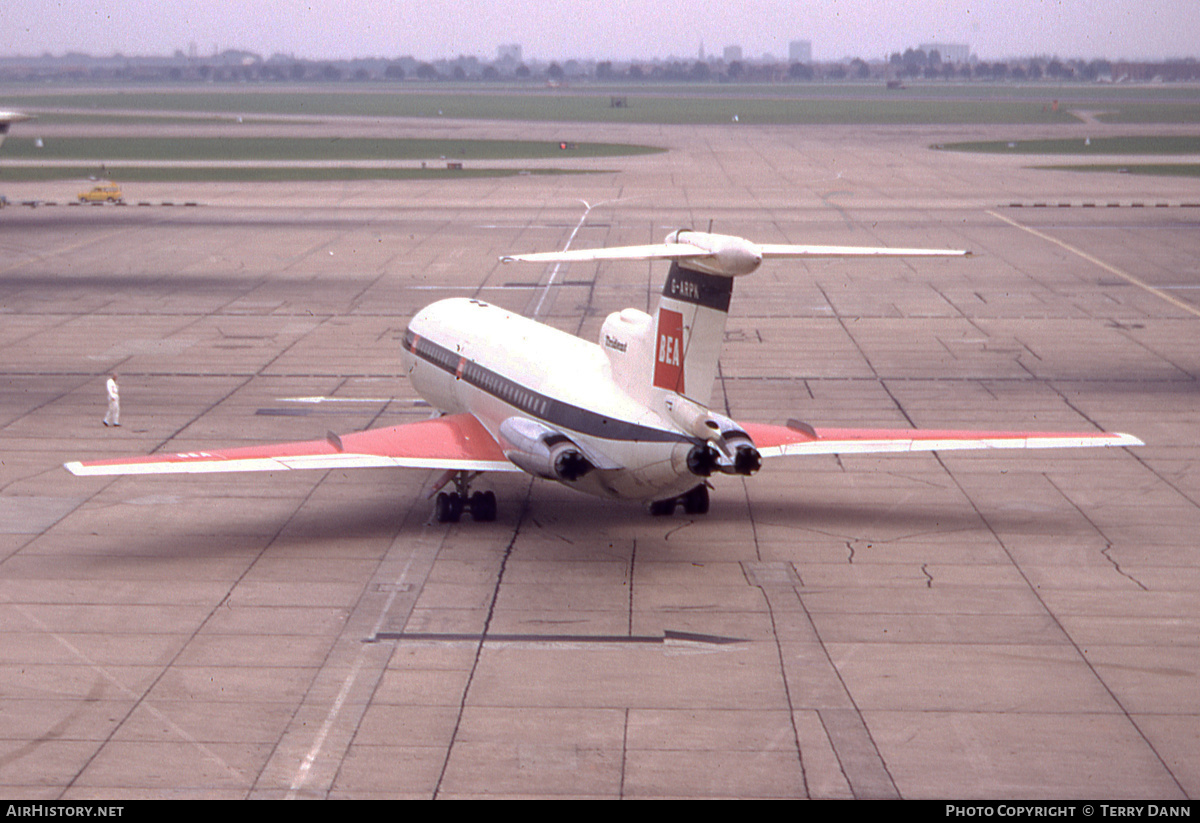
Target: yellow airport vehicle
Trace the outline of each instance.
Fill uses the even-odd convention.
[[[82,203],[100,203],[104,202],[117,203],[123,203],[124,199],[123,194],[119,186],[110,182],[94,186],[94,187],[88,191],[78,193],[78,200]]]

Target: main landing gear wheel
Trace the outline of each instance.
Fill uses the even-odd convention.
[[[709,494],[707,485],[701,484],[684,494],[674,498],[658,501],[652,501],[649,506],[650,514],[654,516],[672,516],[677,505],[683,505],[685,513],[695,515],[709,513]]]
[[[687,514],[707,514],[709,510],[709,493],[707,485],[701,484],[684,494],[680,499]]]
[[[442,492],[437,495],[435,505],[436,520],[440,523],[459,522],[463,510],[462,498],[456,493],[448,493]]]
[[[652,516],[660,517],[671,516],[677,503],[678,498],[672,498],[667,500],[653,501],[649,504],[649,511]]]
[[[470,482],[480,473],[456,472],[453,476],[456,492],[438,492],[435,501],[435,516],[438,523],[458,523],[464,511],[468,511],[475,522],[490,522],[495,520],[497,515],[497,505],[495,493],[491,491],[469,493]]]
[[[496,520],[497,507],[495,494],[491,491],[475,492],[470,499],[470,511],[473,519],[479,522],[490,522]]]

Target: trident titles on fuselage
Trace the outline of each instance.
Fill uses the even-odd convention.
[[[627,343],[624,342],[610,335],[606,334],[604,337],[604,345],[608,348],[624,353],[627,351]]]

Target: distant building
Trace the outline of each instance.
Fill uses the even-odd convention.
[[[497,52],[497,62],[510,62],[516,64],[522,64],[522,46],[519,44],[506,44],[498,47]]]
[[[932,51],[938,51],[942,62],[955,63],[968,63],[970,56],[970,44],[930,43],[920,44],[919,49],[928,55]]]
[[[735,45],[730,46],[726,46],[723,51],[723,58],[726,63],[742,60],[742,47]]]
[[[811,41],[796,40],[789,43],[789,62],[808,64],[812,62],[812,46]]]

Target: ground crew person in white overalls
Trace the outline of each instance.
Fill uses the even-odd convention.
[[[109,376],[106,385],[108,407],[107,413],[103,421],[105,426],[120,426],[120,408],[119,387],[117,381],[117,375],[114,373]]]

